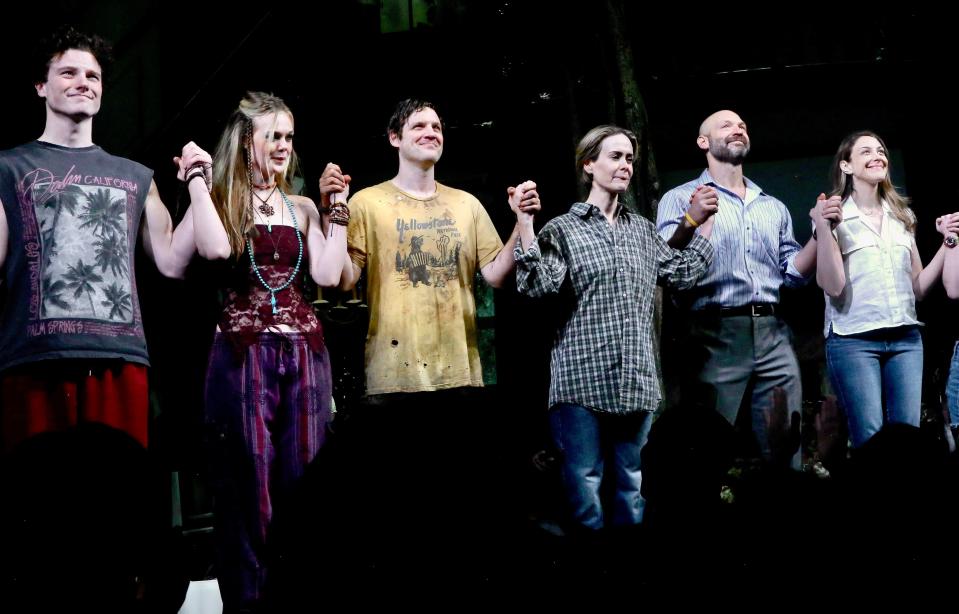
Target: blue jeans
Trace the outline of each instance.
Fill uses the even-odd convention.
[[[844,336],[830,332],[826,342],[826,353],[829,376],[835,393],[846,415],[853,447],[859,448],[886,423],[900,423],[919,426],[923,365],[923,348],[920,332],[916,326],[879,329],[860,334]]]
[[[601,529],[604,525],[604,513],[600,498],[600,489],[607,459],[613,465],[613,499],[609,515],[609,525],[620,526],[639,524],[642,520],[645,502],[640,493],[642,479],[640,453],[647,440],[652,420],[652,412],[637,412],[626,415],[603,414],[575,404],[560,403],[550,408],[549,419],[554,444],[562,454],[562,479],[573,522],[589,529]]]
[[[946,396],[951,426],[959,426],[959,341],[955,345],[954,352],[950,364],[949,372],[946,387]]]

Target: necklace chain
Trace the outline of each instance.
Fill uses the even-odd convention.
[[[285,289],[293,283],[299,271],[304,251],[303,240],[299,230],[295,214],[292,203],[282,191],[280,191],[281,198],[291,214],[294,230],[297,237],[299,248],[296,264],[284,283],[277,287],[272,287],[265,281],[259,268],[256,263],[252,241],[248,235],[247,240],[247,247],[249,252],[252,270],[264,288],[270,292],[270,301],[273,315],[278,313],[276,301],[276,293]],[[278,259],[278,253],[275,242],[274,259]]]
[[[277,189],[277,185],[275,183],[272,189],[268,196],[264,199],[254,191],[251,190],[252,194],[262,203],[256,207],[264,216],[272,216],[275,211],[274,206],[268,202],[270,200]]]

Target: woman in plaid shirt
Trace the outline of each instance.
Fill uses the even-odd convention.
[[[562,453],[562,478],[575,527],[597,530],[607,525],[628,526],[641,522],[644,502],[640,492],[641,479],[640,452],[646,441],[653,414],[661,398],[653,351],[652,320],[656,283],[679,289],[691,287],[708,271],[714,253],[709,241],[716,204],[693,204],[688,213],[698,233],[684,250],[671,249],[656,233],[652,222],[625,208],[619,197],[628,190],[638,145],[634,134],[622,128],[607,125],[594,128],[578,143],[576,165],[587,199],[573,204],[569,212],[551,220],[534,238],[531,232],[522,232],[515,250],[518,290],[531,297],[559,294],[565,306],[552,351],[549,420],[554,443]],[[613,498],[606,512],[599,498],[606,462],[612,467]]]

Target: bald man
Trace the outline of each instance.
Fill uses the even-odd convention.
[[[696,377],[702,386],[684,386],[685,390],[695,390],[697,401],[709,403],[735,427],[751,430],[759,451],[768,461],[784,450],[777,449],[778,433],[768,433],[775,388],[783,389],[787,411],[801,413],[801,390],[799,370],[787,325],[777,316],[780,286],[797,287],[806,284],[816,267],[816,238],[802,248],[794,238],[791,217],[785,205],[744,176],[742,166],[751,146],[746,124],[734,111],[724,110],[712,114],[701,124],[696,143],[705,154],[708,168],[696,179],[666,192],[659,204],[656,230],[673,248],[685,248],[707,216],[706,212],[718,207],[711,239],[716,255],[709,271],[694,288],[677,296],[677,303],[689,311],[688,334],[697,359],[683,376],[685,383]],[[790,446],[785,456],[794,467],[799,467],[799,454]]]

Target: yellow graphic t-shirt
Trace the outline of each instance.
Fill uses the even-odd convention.
[[[478,200],[466,192],[438,184],[435,194],[425,200],[409,195],[388,181],[359,192],[350,199],[351,218],[348,231],[348,247],[353,262],[362,269],[366,268],[370,322],[365,354],[367,394],[426,391],[464,386],[483,386],[483,379],[476,337],[476,309],[471,286],[477,267],[483,267],[496,257],[503,245],[487,213]]]

